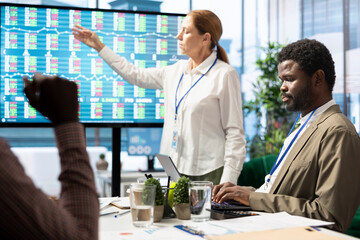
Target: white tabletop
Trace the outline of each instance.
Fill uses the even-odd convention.
[[[99,240],[111,240],[115,239],[120,240],[132,239],[147,240],[167,240],[171,239],[188,240],[199,240],[204,239],[198,236],[193,236],[187,233],[177,229],[172,226],[185,224],[191,222],[190,220],[182,221],[176,218],[168,219],[162,219],[162,221],[158,223],[154,223],[152,227],[147,229],[137,228],[132,225],[131,216],[130,212],[116,218],[114,216],[115,214],[108,215],[100,217],[99,224]],[[154,234],[147,235],[152,232]]]
[[[138,228],[134,227],[132,224],[131,218],[131,214],[130,213],[126,213],[116,218],[113,216],[116,214],[112,214],[100,217],[99,226],[100,231],[123,231],[138,230]],[[153,223],[154,228],[155,227],[171,227],[175,225],[183,224],[187,222],[191,222],[190,220],[184,221],[180,220],[176,218],[172,218],[170,219],[162,219],[162,221],[158,223]]]
[[[148,229],[137,228],[132,225],[131,216],[130,212],[115,218],[113,214],[100,217],[99,224],[99,240],[110,240],[115,239],[119,240],[136,239],[142,239],[167,240],[171,239],[172,240],[196,240],[205,239],[198,236],[189,234],[172,226],[177,225],[190,225],[192,224],[191,220],[182,221],[176,218],[168,219],[162,219],[162,221],[158,223],[154,223],[152,227]],[[321,231],[327,234],[345,239],[357,239],[350,236],[340,233],[323,228],[321,228]],[[217,220],[210,220],[210,223]]]

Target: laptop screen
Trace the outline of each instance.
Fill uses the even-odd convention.
[[[181,177],[181,175],[174,164],[172,160],[169,155],[156,154],[156,156],[160,162],[164,170],[167,174],[169,177],[170,175],[171,180],[176,181]]]

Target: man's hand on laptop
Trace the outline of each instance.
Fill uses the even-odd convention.
[[[220,190],[220,189],[229,187],[236,186],[233,183],[227,182],[225,183],[224,183],[213,186],[212,193],[212,200],[215,201],[215,197]]]
[[[240,186],[235,185],[229,182],[221,184],[220,184],[213,187],[213,189],[212,200],[221,204],[222,203],[229,200],[234,200],[239,202],[247,206],[251,205],[249,204],[249,198],[251,191],[247,189]]]

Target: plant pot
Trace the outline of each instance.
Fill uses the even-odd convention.
[[[96,163],[96,167],[98,171],[99,170],[102,171],[107,170],[108,166],[108,162],[107,161],[103,159],[99,159]]]
[[[160,206],[155,206],[154,209],[154,222],[160,222],[163,216],[164,210],[164,205],[158,205]]]
[[[183,220],[189,220],[191,215],[190,210],[190,203],[180,203],[182,204],[177,204],[174,206],[176,215],[178,219]]]

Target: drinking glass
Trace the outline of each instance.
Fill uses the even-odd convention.
[[[153,223],[153,218],[155,198],[155,191],[156,185],[146,185],[143,183],[134,183],[130,185],[130,202],[132,218],[133,225],[136,227],[141,227],[146,228],[150,227]]]
[[[189,183],[189,196],[191,215],[191,220],[197,222],[207,221],[210,219],[211,199],[212,189],[213,183],[210,181],[193,181]]]
[[[137,178],[137,183],[145,183],[147,179],[146,177],[141,177]]]

